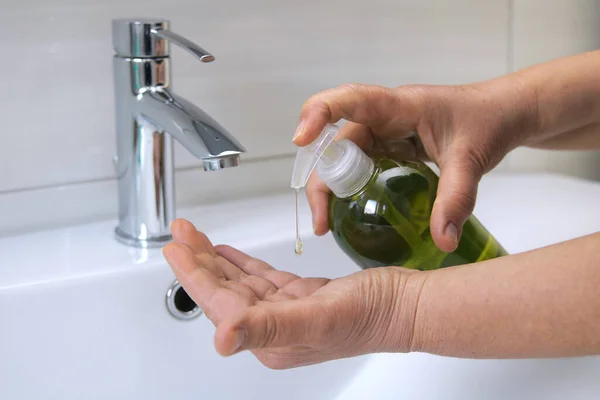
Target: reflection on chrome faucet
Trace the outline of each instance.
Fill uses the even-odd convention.
[[[230,133],[197,106],[173,93],[170,88],[170,42],[180,46],[205,62],[213,61],[214,57],[194,43],[170,31],[168,20],[112,20],[113,47],[116,51],[113,62],[117,144],[117,154],[115,161],[118,180],[119,202],[119,223],[115,231],[117,240],[128,245],[139,247],[158,247],[171,240],[169,224],[175,217],[174,171],[173,160],[173,137],[196,157],[203,160],[204,170],[211,171],[239,165],[239,154],[245,151]]]

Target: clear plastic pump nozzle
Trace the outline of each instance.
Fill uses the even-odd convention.
[[[332,165],[343,156],[344,151],[343,147],[333,141],[339,130],[337,126],[332,124],[327,124],[318,137],[311,143],[298,149],[292,174],[291,187],[295,189],[301,188],[305,186],[312,172],[320,161],[327,165]]]
[[[327,124],[319,135],[311,144],[298,148],[290,186],[296,190],[305,186],[312,172],[316,168],[320,178],[337,197],[346,197],[352,195],[362,188],[368,181],[373,171],[374,165],[372,160],[353,142],[349,140],[334,141],[339,129],[336,125]]]

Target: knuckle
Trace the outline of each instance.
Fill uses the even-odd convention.
[[[444,90],[433,90],[433,87],[424,85],[403,85],[405,86],[400,86],[395,89],[395,92],[403,98],[408,98],[412,100],[412,102],[422,107],[422,109],[426,109],[432,107],[439,96],[436,96],[436,93],[439,93]],[[441,87],[436,87],[439,89]]]
[[[457,200],[453,201],[455,212],[458,214],[465,215],[467,216],[471,214],[474,208],[476,201],[476,197],[463,191],[458,190],[454,190],[449,194]]]
[[[306,100],[303,106],[304,109],[309,108],[313,106],[322,102],[322,98],[326,95],[327,91],[323,91],[312,95]]]
[[[183,231],[181,232],[191,231],[195,230],[195,229],[194,225],[190,222],[184,219],[178,218],[173,221],[171,225],[171,229],[174,231]]]
[[[399,93],[400,93],[418,98],[423,98],[423,99],[427,97],[426,94],[428,93],[428,89],[426,86],[420,85],[403,85],[395,88],[395,90]]]
[[[471,151],[465,155],[465,161],[463,167],[473,178],[477,179],[481,176],[487,171],[489,164],[489,158],[485,156],[486,152],[482,149],[476,147]]]
[[[302,114],[306,114],[310,112],[314,112],[326,115],[331,117],[331,112],[329,104],[332,98],[335,98],[335,93],[333,89],[329,89],[315,94],[310,97],[304,104],[302,108]]]
[[[448,149],[453,155],[454,162],[469,176],[478,181],[483,174],[489,170],[492,165],[491,157],[493,153],[502,153],[501,149],[498,152],[491,151],[494,146],[490,146],[490,142],[475,140],[468,136],[456,138],[454,143]],[[465,127],[463,131],[468,132],[471,130]],[[503,148],[500,146],[495,146],[496,150]],[[462,131],[459,126],[458,131]]]

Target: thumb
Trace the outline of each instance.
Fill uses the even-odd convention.
[[[449,252],[456,250],[461,236],[463,224],[472,213],[475,205],[478,184],[483,174],[482,169],[472,157],[449,156],[440,166],[440,177],[437,192],[437,196],[433,208],[431,219],[431,231],[434,242],[442,251]]]
[[[245,350],[281,347],[314,343],[325,344],[327,337],[327,332],[332,332],[335,321],[331,321],[332,315],[325,310],[323,306],[316,301],[308,299],[299,300],[276,303],[263,303],[250,307],[236,320],[219,324],[215,336],[215,347],[220,354],[226,356]]]

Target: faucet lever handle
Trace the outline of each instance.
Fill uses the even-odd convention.
[[[193,42],[171,31],[169,21],[162,19],[112,19],[112,32],[113,46],[117,57],[126,58],[156,58],[169,57],[170,53],[169,49],[171,42],[183,48],[196,56],[203,62],[211,62],[216,58]]]
[[[151,33],[164,40],[167,40],[173,43],[186,50],[197,57],[198,57],[201,62],[211,62],[215,60],[215,57],[198,45],[190,40],[182,36],[171,31],[166,30],[158,28],[153,28],[155,29],[151,29]]]

